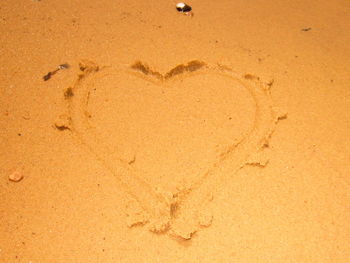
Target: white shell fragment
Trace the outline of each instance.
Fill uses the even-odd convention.
[[[188,5],[182,2],[178,3],[177,2],[176,7],[177,11],[185,13],[191,12],[192,10],[191,6]]]
[[[178,8],[183,8],[187,5],[186,4],[181,2],[182,3],[179,3],[175,6]]]

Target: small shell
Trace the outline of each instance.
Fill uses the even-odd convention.
[[[176,7],[177,11],[185,13],[191,12],[192,9],[191,6],[188,5],[182,2],[181,2],[177,4],[176,3]]]
[[[12,172],[9,176],[9,180],[13,182],[18,182],[22,180],[24,176],[23,175],[21,171],[16,169],[16,170]]]

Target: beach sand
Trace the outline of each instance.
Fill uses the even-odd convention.
[[[140,263],[157,262],[216,262],[259,263],[263,262],[350,263],[350,139],[350,30],[350,5],[348,1],[245,1],[241,0],[203,1],[194,0],[187,2],[192,8],[192,15],[186,15],[175,10],[176,1],[102,1],[3,0],[0,5],[0,262],[106,262]]]

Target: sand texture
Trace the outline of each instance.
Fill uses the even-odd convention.
[[[350,5],[348,1],[186,1],[193,9],[187,15],[176,10],[176,1],[98,1],[4,0],[0,7],[0,262],[120,262],[127,263],[166,262],[309,263],[322,262],[350,263],[350,139],[350,30]]]

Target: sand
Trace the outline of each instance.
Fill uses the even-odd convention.
[[[175,1],[97,1],[5,0],[0,7],[0,262],[143,262],[350,262],[350,179],[349,175],[350,135],[350,47],[350,4],[346,1],[191,1],[192,15],[177,13]]]

